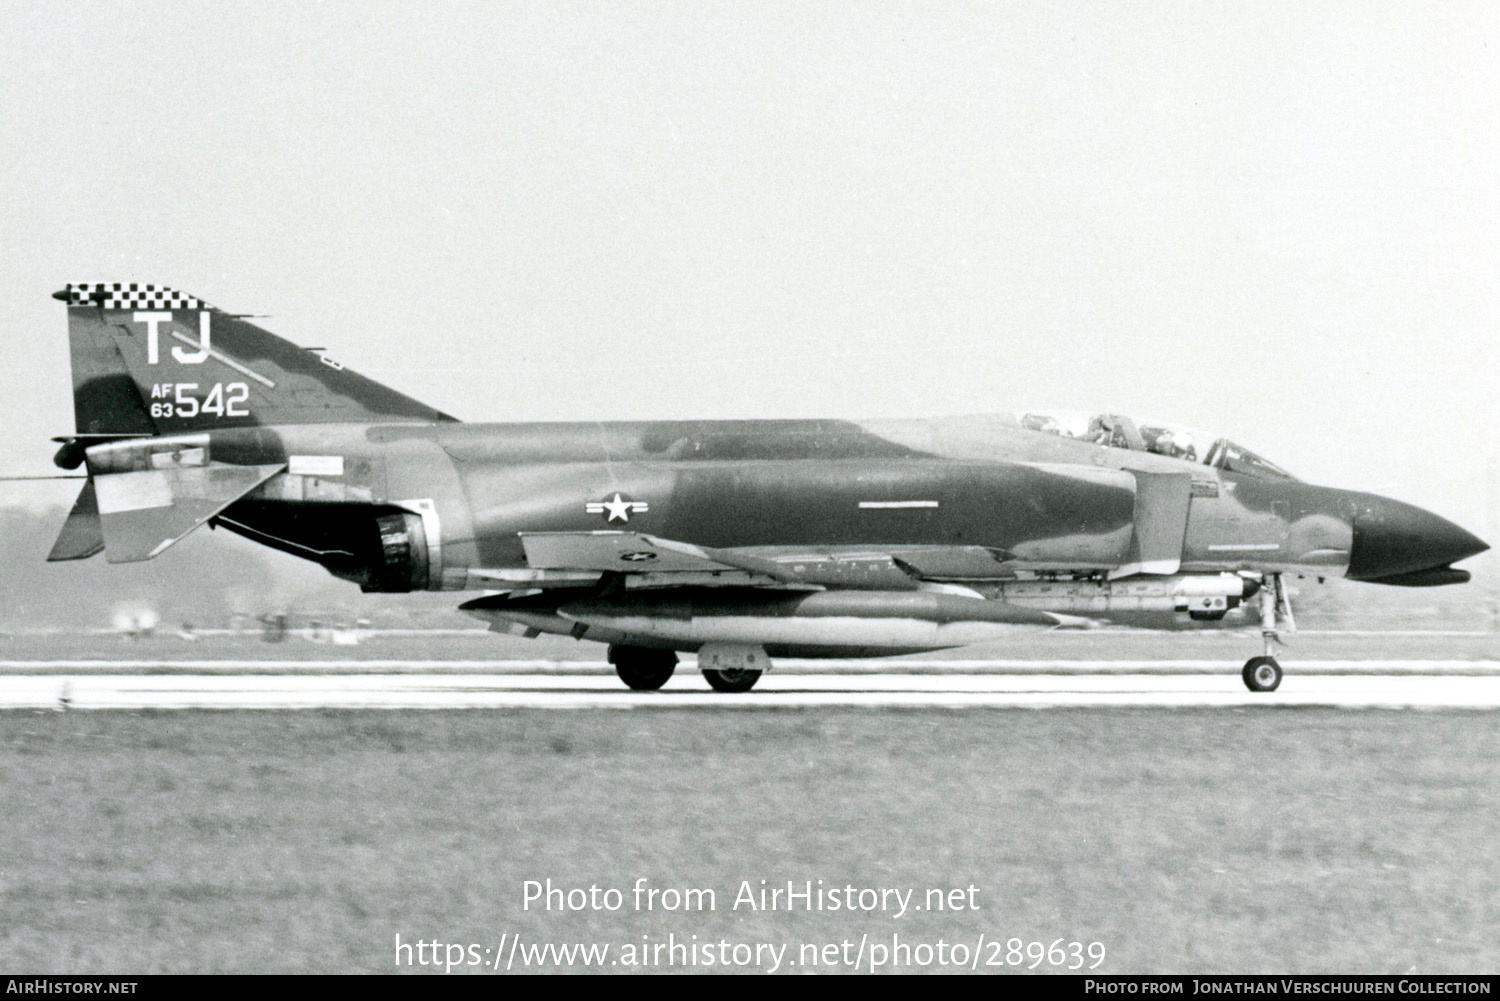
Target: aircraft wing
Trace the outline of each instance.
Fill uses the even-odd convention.
[[[524,532],[520,534],[528,565],[534,570],[579,570],[609,572],[710,572],[743,569],[734,565],[716,560],[709,550],[686,543],[674,542],[635,532],[602,530],[585,532]]]
[[[533,570],[641,573],[717,573],[741,571],[784,583],[840,588],[884,590],[917,590],[924,579],[978,579],[1001,576],[1008,553],[977,546],[899,546],[881,549],[837,547],[815,548],[800,547],[710,548],[635,532],[605,531],[520,533],[528,564]]]

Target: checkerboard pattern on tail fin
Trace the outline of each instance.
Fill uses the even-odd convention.
[[[213,308],[200,300],[164,286],[133,283],[69,283],[60,295],[71,306],[94,306],[110,309],[159,310]]]

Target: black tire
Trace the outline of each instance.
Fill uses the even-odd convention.
[[[647,691],[660,689],[672,677],[679,659],[673,651],[624,646],[610,646],[607,659],[615,666],[617,675],[632,690]]]
[[[763,673],[758,670],[739,669],[741,670],[706,670],[702,672],[711,687],[718,692],[729,693],[742,693],[751,690]]]
[[[1279,664],[1274,658],[1267,656],[1259,656],[1247,661],[1242,671],[1242,678],[1247,688],[1253,692],[1268,692],[1276,690],[1281,682],[1283,673]]]

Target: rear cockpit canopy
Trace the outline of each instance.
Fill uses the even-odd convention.
[[[1125,415],[1093,413],[1082,411],[1027,412],[1021,418],[1021,426],[1029,430],[1116,448],[1152,453],[1237,473],[1287,480],[1295,479],[1284,469],[1226,438],[1173,423],[1147,419],[1135,420]]]

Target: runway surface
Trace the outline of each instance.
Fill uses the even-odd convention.
[[[547,661],[454,661],[414,664],[409,661],[192,662],[102,661],[0,662],[0,709],[481,708],[619,708],[956,707],[1049,707],[1086,706],[1195,707],[1500,708],[1500,661],[1385,660],[1319,661],[1290,666],[1278,692],[1253,694],[1244,688],[1235,666],[1221,661],[1027,661],[787,661],[765,676],[751,693],[728,695],[712,692],[691,663],[683,664],[663,691],[637,693],[624,688],[607,665],[591,662]]]

